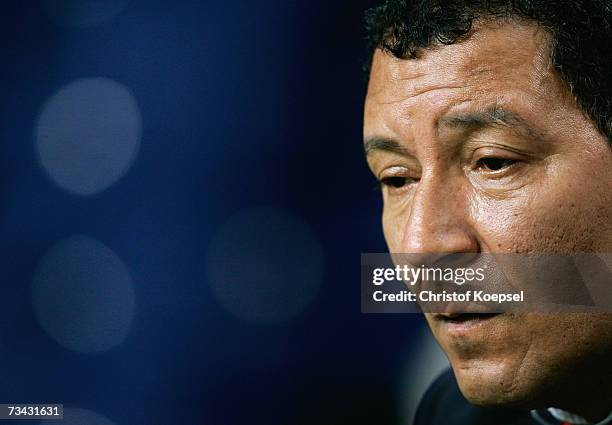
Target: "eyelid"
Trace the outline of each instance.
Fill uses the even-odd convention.
[[[415,173],[410,168],[403,166],[392,166],[383,170],[378,178],[381,190],[390,196],[393,195],[397,195],[405,193],[411,189],[415,183],[416,183],[420,180],[420,176],[415,176]],[[394,182],[400,183],[397,186]]]
[[[470,148],[469,150],[465,152],[466,160],[473,160],[477,155],[481,158],[486,156],[501,157],[510,159],[523,160],[523,161],[532,160],[543,159],[544,156],[533,151],[529,151],[512,146],[497,142],[476,141],[474,142],[469,142]]]
[[[470,168],[476,169],[478,164],[485,159],[499,159],[503,160],[514,161],[515,163],[502,169],[489,171],[490,174],[497,174],[501,175],[516,167],[529,161],[532,157],[527,154],[518,151],[514,149],[511,150],[503,147],[495,146],[483,146],[475,149],[465,165]]]
[[[507,156],[493,155],[486,155],[475,159],[470,167],[470,169],[478,175],[489,180],[495,180],[504,181],[507,179],[514,178],[522,174],[526,169],[527,161],[522,158],[515,158]],[[511,163],[498,169],[490,169],[482,163],[487,159],[492,159],[504,161],[510,161]]]
[[[403,166],[392,166],[383,170],[377,178],[381,181],[386,178],[398,177],[413,178],[411,175],[412,174],[408,168]]]
[[[524,158],[528,156],[527,154],[516,149],[504,146],[481,146],[474,149],[472,155],[475,156],[479,156],[480,158],[501,156],[509,158],[516,159]]]

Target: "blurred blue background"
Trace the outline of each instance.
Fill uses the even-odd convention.
[[[409,423],[418,396],[445,362],[417,316],[360,314],[359,253],[386,251],[380,228],[381,199],[361,152],[362,103],[365,92],[362,14],[373,1],[213,1],[44,0],[2,2],[0,30],[3,34],[0,195],[2,293],[0,315],[0,403],[65,403],[67,425],[178,424],[334,424]]]

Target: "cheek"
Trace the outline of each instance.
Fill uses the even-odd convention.
[[[607,252],[612,248],[612,185],[590,176],[568,183],[563,179],[554,178],[530,185],[514,197],[507,199],[474,198],[473,209],[474,224],[487,250],[501,252]]]

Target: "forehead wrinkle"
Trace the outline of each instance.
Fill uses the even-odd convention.
[[[410,91],[410,93],[402,94],[401,97],[387,101],[375,101],[373,102],[379,105],[391,105],[403,103],[408,103],[422,96],[434,91],[445,90],[462,89],[466,88],[464,86],[446,85],[440,85],[442,86],[424,87],[420,87],[416,90],[414,92]],[[375,99],[376,95],[373,96]]]
[[[459,103],[467,102],[473,96],[482,110],[482,102],[487,98],[494,102],[493,93],[518,92],[523,82],[535,79],[551,79],[550,64],[550,40],[545,32],[529,25],[520,25],[521,32],[534,32],[526,44],[523,37],[515,37],[513,33],[517,28],[494,25],[482,32],[483,26],[479,25],[472,37],[450,46],[435,46],[424,50],[418,59],[399,59],[383,52],[376,52],[373,70],[377,75],[369,93],[370,109],[376,104],[404,110],[394,112],[393,116],[405,123],[418,113],[428,111],[440,117]],[[500,116],[501,110],[488,116],[490,126],[506,126],[517,131],[523,127],[532,137],[537,129],[518,120],[511,120],[511,116]],[[431,99],[426,109],[416,110],[424,95]],[[442,93],[437,97],[434,91],[444,89],[456,90],[460,93]],[[552,84],[548,83],[535,85],[541,90],[550,90]],[[532,118],[533,110],[523,110],[526,118]],[[515,100],[521,104],[519,95],[506,98],[511,102]],[[496,96],[504,105],[506,96]],[[434,129],[439,121],[432,115]],[[481,39],[486,35],[487,43],[483,44]]]
[[[471,129],[476,130],[488,127],[505,127],[517,132],[520,135],[538,139],[542,139],[543,135],[526,121],[522,116],[496,103],[488,107],[479,110],[456,113],[451,113],[438,120],[438,129],[445,127],[451,127]]]

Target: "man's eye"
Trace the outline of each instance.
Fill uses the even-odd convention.
[[[518,162],[517,160],[500,158],[495,158],[491,157],[489,158],[483,158],[478,161],[479,168],[483,168],[487,171],[498,171],[509,167],[513,165]]]
[[[404,186],[410,182],[409,178],[403,177],[386,177],[381,180],[381,182],[384,186],[388,186],[394,188],[400,188]]]

